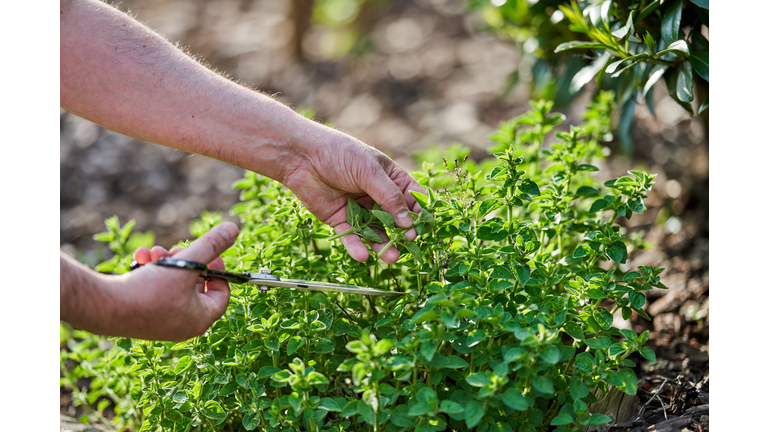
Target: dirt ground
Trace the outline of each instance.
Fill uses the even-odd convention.
[[[301,59],[296,55],[291,2],[259,0],[125,0],[119,5],[172,41],[178,41],[192,53],[244,83],[273,95],[293,107],[313,107],[320,119],[382,150],[408,169],[415,168],[411,155],[433,144],[448,145],[458,142],[472,147],[474,157],[486,155],[487,137],[501,121],[527,111],[528,89],[520,85],[507,97],[499,96],[509,74],[521,60],[517,48],[475,30],[478,19],[466,15],[461,2],[450,0],[393,1],[381,8],[370,22],[370,50],[361,57],[332,61],[321,58],[317,48],[323,32],[311,25],[303,36]],[[614,157],[601,165],[600,177],[618,177],[634,166],[659,175],[647,201],[648,211],[624,222],[631,232],[643,232],[654,248],[633,252],[627,265],[647,264],[666,268],[661,279],[670,289],[649,291],[647,309],[651,322],[636,317],[620,324],[640,332],[649,329],[657,361],[651,364],[638,356],[639,402],[643,409],[637,419],[614,426],[612,431],[708,430],[709,340],[709,175],[707,126],[701,117],[692,118],[665,95],[665,89],[658,88],[655,119],[644,107],[638,107],[632,164],[624,157]],[[204,210],[228,210],[239,198],[231,183],[242,176],[242,170],[220,162],[113,133],[63,110],[60,117],[61,129],[60,231],[62,251],[92,265],[108,257],[107,248],[91,239],[93,234],[103,231],[103,220],[113,215],[137,221],[136,231],[155,231],[159,245],[169,246],[189,237],[188,224]],[[585,101],[583,97],[565,114],[575,122]],[[62,401],[62,414],[72,410]]]

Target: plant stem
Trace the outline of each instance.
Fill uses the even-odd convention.
[[[354,233],[355,230],[354,227],[342,233],[341,233],[333,235],[333,236],[326,238],[324,239],[328,241],[329,241],[337,239],[345,236],[349,234]]]
[[[388,249],[388,248],[392,246],[393,242],[393,240],[390,240],[381,251],[377,254],[377,258],[381,259],[380,258]]]
[[[552,406],[545,416],[545,419],[542,424],[546,425],[550,423],[553,420],[557,413],[557,408],[559,408],[560,404],[560,403],[555,400]]]

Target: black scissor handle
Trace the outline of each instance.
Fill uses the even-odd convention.
[[[167,267],[191,270],[201,272],[200,276],[206,279],[215,279],[224,280],[229,282],[242,284],[250,281],[251,277],[247,274],[232,273],[215,269],[210,269],[204,264],[199,262],[169,257],[163,257],[152,263],[156,265]],[[135,261],[130,264],[130,269],[134,270],[142,266]]]

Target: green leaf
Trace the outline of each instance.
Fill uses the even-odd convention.
[[[172,399],[175,402],[183,404],[184,402],[188,400],[188,395],[186,391],[181,390],[173,394]]]
[[[607,249],[606,253],[614,262],[619,263],[625,263],[628,255],[627,249],[625,244],[620,240],[610,244]]]
[[[480,373],[475,373],[468,376],[466,378],[467,383],[475,387],[481,387],[485,385],[489,385],[491,383],[490,378],[487,373],[482,372]]]
[[[419,417],[433,412],[433,409],[427,404],[423,402],[418,402],[409,408],[408,415],[414,417]]]
[[[480,329],[476,329],[469,333],[467,337],[467,345],[468,347],[472,347],[479,343],[481,341],[486,337],[486,335],[484,331]]]
[[[598,170],[600,169],[593,165],[589,164],[579,164],[577,168],[575,168],[579,171],[600,171]],[[578,188],[581,189],[583,188]]]
[[[632,133],[631,133],[636,105],[636,95],[637,91],[634,91],[628,98],[626,102],[621,106],[621,110],[618,127],[619,140],[625,153],[630,155],[632,151]]]
[[[493,267],[493,270],[490,276],[491,278],[496,279],[513,280],[514,278],[513,274],[505,267],[501,266]]]
[[[435,319],[439,317],[438,312],[432,309],[426,310],[422,309],[413,316],[410,320],[411,324],[418,324],[426,321]]]
[[[618,372],[622,383],[620,389],[631,396],[634,396],[637,392],[637,378],[635,372],[631,369],[622,369]]]
[[[228,383],[220,390],[219,395],[223,397],[227,396],[235,392],[238,388],[238,383],[234,381]]]
[[[565,332],[575,340],[585,340],[585,335],[581,328],[576,324],[572,322],[567,322],[563,328]]]
[[[685,40],[678,40],[670,44],[668,48],[658,52],[655,56],[659,58],[668,53],[674,53],[683,57],[687,58],[690,54],[688,45]]]
[[[709,83],[709,51],[693,51],[690,55],[689,60],[695,72]]]
[[[640,13],[637,19],[638,22],[641,21],[648,15],[657,9],[660,4],[661,4],[662,0],[654,0],[648,4]]]
[[[195,345],[190,341],[188,340],[189,341],[185,341],[177,343],[171,347],[171,350],[178,350],[190,348]],[[130,340],[131,339],[126,339],[122,338],[119,340],[126,340],[129,342],[127,347],[123,349],[128,350],[129,350],[131,345]],[[118,345],[122,347],[122,346],[123,345],[119,344]]]
[[[594,318],[601,327],[606,330],[610,328],[613,322],[613,317],[610,312],[605,309],[601,307],[597,307],[593,314],[592,314]]]
[[[663,41],[669,46],[676,40],[677,40],[680,26],[682,7],[682,0],[676,0],[666,11],[662,19],[661,32]]]
[[[708,109],[709,102],[708,101],[708,96],[704,101],[699,108],[698,113],[699,114],[700,114],[707,109]]]
[[[569,425],[569,424],[573,423],[574,419],[569,415],[565,413],[559,413],[550,423],[551,426]]]
[[[587,424],[590,425],[600,425],[612,421],[611,417],[608,416],[603,414],[594,414],[588,419]]]
[[[402,243],[405,247],[411,254],[418,263],[423,264],[424,260],[420,249],[418,245],[414,242],[408,241],[406,238],[406,241]]]
[[[573,254],[573,258],[578,258],[583,257],[588,255],[592,252],[591,248],[587,245],[581,245],[576,248],[576,249]]]
[[[512,347],[507,349],[503,349],[503,360],[508,363],[515,361],[521,358],[527,354],[526,349],[519,347]],[[507,346],[503,347],[507,348]]]
[[[611,55],[609,52],[605,51],[591,64],[578,71],[573,77],[568,90],[572,93],[576,93],[585,85],[589,82],[599,73],[603,70],[610,59]]]
[[[584,352],[577,355],[573,364],[576,368],[580,369],[586,372],[590,372],[595,365],[595,359],[589,352]]]
[[[492,198],[483,201],[480,205],[477,212],[477,218],[479,219],[484,217],[492,211],[502,205],[502,201],[498,199]]]
[[[633,22],[634,15],[634,11],[630,11],[628,18],[625,25],[612,33],[614,37],[618,39],[623,42],[627,37],[634,34],[634,20]]]
[[[415,191],[409,191],[409,192],[419,204],[420,205],[422,209],[426,209],[429,205],[429,200],[427,196],[419,192]]]
[[[176,365],[174,369],[174,375],[178,375],[186,371],[193,363],[193,359],[189,356],[184,356],[186,357],[182,357]]]
[[[485,405],[475,400],[471,400],[466,406],[465,413],[465,421],[468,428],[471,429],[475,427],[479,424],[485,413]]]
[[[628,296],[633,308],[638,309],[644,305],[646,301],[646,297],[644,293],[632,290],[628,294]]]
[[[700,7],[704,9],[709,10],[709,1],[707,0],[691,0],[691,2]]]
[[[384,239],[369,226],[364,226],[359,234],[365,239],[377,243],[383,243]]]
[[[394,322],[395,318],[391,316],[387,316],[377,321],[374,327],[377,328],[384,326],[385,326]]]
[[[102,232],[104,233],[100,233],[93,235],[93,239],[97,241],[104,242],[111,242],[115,240],[115,238],[114,233],[108,232]]]
[[[589,386],[584,382],[573,379],[570,383],[569,387],[569,391],[572,398],[576,399],[580,399],[586,397],[589,393]]]
[[[363,209],[353,198],[348,198],[346,214],[347,222],[354,226],[358,223],[357,222],[362,220]]]
[[[469,364],[464,360],[457,356],[452,355],[448,356],[443,355],[439,353],[436,353],[432,361],[427,363],[427,365],[438,368],[456,369],[460,369],[468,366]]]
[[[450,415],[459,414],[464,412],[464,407],[460,404],[456,402],[449,400],[442,400],[440,403],[440,410]]]
[[[633,198],[629,200],[628,199],[627,205],[630,209],[639,214],[642,214],[645,210],[646,209],[644,204],[642,198]]]
[[[217,424],[224,421],[227,417],[227,413],[221,406],[218,402],[212,400],[207,402],[206,402],[204,406],[201,411],[204,416],[214,420]]]
[[[552,426],[564,426],[573,423],[573,417],[565,413],[560,413],[554,418],[552,420],[549,424]]]
[[[540,355],[541,359],[550,364],[555,364],[559,362],[561,357],[561,352],[558,346],[553,345],[549,345]]]
[[[333,399],[329,397],[324,397],[326,398],[321,399],[317,406],[320,409],[328,411],[339,412],[342,410],[342,407]]]
[[[558,53],[562,51],[573,49],[580,49],[584,48],[591,49],[607,49],[608,47],[603,44],[598,42],[588,41],[571,41],[562,43],[555,48],[555,53]]]
[[[599,193],[599,190],[595,188],[587,186],[582,186],[577,189],[576,194],[577,195],[594,195]]]
[[[648,360],[652,362],[656,361],[656,356],[652,349],[649,347],[641,347],[639,351],[642,356]]]
[[[524,411],[530,407],[531,405],[518,389],[510,387],[502,394],[498,396],[504,404],[513,409],[520,411]]]
[[[516,265],[513,269],[515,277],[520,283],[521,285],[525,285],[530,279],[530,268],[526,265]]]
[[[608,207],[609,203],[605,200],[601,198],[593,202],[592,206],[590,207],[589,214],[593,214]]]
[[[437,406],[438,402],[438,397],[436,391],[428,387],[423,387],[419,389],[416,395],[416,399],[430,406]]]
[[[382,339],[376,343],[372,350],[373,355],[377,357],[382,356],[389,353],[392,348],[394,344],[391,340],[387,339]]]
[[[610,338],[605,336],[601,336],[599,337],[591,338],[584,341],[586,345],[593,349],[600,350],[605,350],[610,346],[612,342]]]
[[[244,415],[242,423],[244,428],[248,431],[251,431],[256,429],[260,422],[260,418],[257,412],[252,412]]]
[[[554,389],[552,379],[548,376],[532,376],[531,379],[531,383],[534,389],[546,395],[554,395]]]
[[[395,221],[392,215],[386,212],[379,210],[375,209],[371,211],[374,215],[378,219],[387,227],[391,229],[395,229]]]
[[[651,54],[655,53],[654,52],[656,43],[653,37],[650,32],[651,31],[646,31],[646,33],[643,38],[643,41],[647,47]]]
[[[287,347],[287,352],[286,352],[289,356],[296,352],[304,343],[304,341],[301,337],[297,336],[293,336],[289,341]]]
[[[271,376],[276,373],[281,371],[282,370],[278,368],[273,366],[265,366],[261,368],[260,368],[258,372],[258,378],[262,378]]]
[[[614,73],[618,68],[621,64],[625,63],[635,65],[639,60],[643,60],[651,57],[647,54],[644,53],[632,56],[621,59],[610,64],[608,66],[604,71],[609,74],[613,74],[614,77],[617,76],[624,70],[632,66],[626,66],[619,72],[615,74]]]
[[[374,424],[374,418],[373,411],[372,407],[367,404],[362,400],[357,400],[357,409],[360,416],[364,421],[370,424]]]
[[[528,179],[523,179],[519,186],[518,185],[519,190],[529,195],[536,196],[540,196],[540,191],[538,185],[534,182]]]
[[[279,337],[276,335],[274,335],[268,338],[267,338],[264,344],[266,347],[273,351],[279,351],[280,343]]]

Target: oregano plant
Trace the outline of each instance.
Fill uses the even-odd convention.
[[[124,383],[115,393],[119,428],[146,431],[164,430],[367,431],[575,431],[612,421],[607,415],[589,412],[597,389],[607,391],[611,385],[633,396],[638,388],[630,355],[636,352],[650,361],[656,357],[645,345],[648,335],[614,327],[614,314],[647,316],[643,309],[646,289],[665,288],[658,277],[662,270],[650,266],[626,267],[630,253],[641,244],[630,240],[616,221],[646,211],[643,201],[655,177],[639,170],[601,184],[594,176],[593,160],[604,157],[600,142],[609,132],[612,103],[592,103],[582,124],[555,134],[556,142],[545,146],[546,139],[565,118],[544,101],[532,103],[532,110],[503,124],[492,138],[492,157],[479,162],[466,159],[461,149],[450,150],[456,157],[423,159],[421,172],[413,173],[428,193],[411,193],[424,210],[413,216],[418,237],[410,242],[388,213],[349,201],[347,219],[352,229],[338,236],[312,216],[288,190],[251,172],[233,186],[241,191],[241,201],[231,211],[241,219],[241,233],[234,246],[222,254],[228,271],[254,271],[267,266],[280,276],[348,283],[405,293],[392,299],[277,289],[261,295],[258,287],[233,284],[229,310],[203,335],[177,344],[117,339],[104,358],[75,349],[61,358],[76,360],[81,377],[90,369],[119,371]],[[382,242],[384,232],[402,256],[395,265],[383,264],[374,253],[364,264],[350,259],[337,239],[352,232],[371,242]],[[198,236],[221,220],[221,214],[208,213],[193,225]]]

